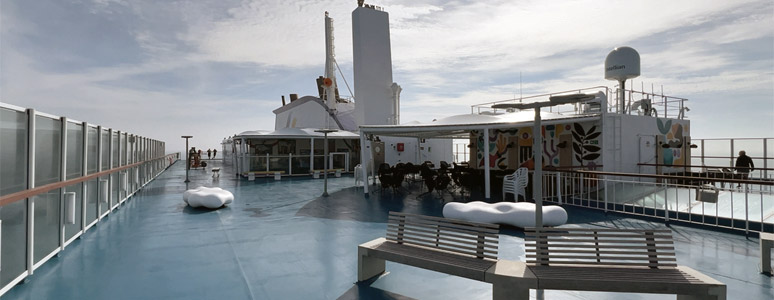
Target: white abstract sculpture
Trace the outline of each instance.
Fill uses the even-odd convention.
[[[212,209],[218,208],[231,203],[235,199],[231,192],[218,188],[199,187],[197,188],[185,191],[183,195],[183,201],[192,207],[199,207],[203,206]]]
[[[475,201],[467,203],[454,202],[444,205],[443,212],[444,217],[484,223],[489,223],[506,224],[522,228],[531,227],[535,227],[535,203],[521,202],[516,203],[508,202],[501,202],[492,204],[479,201]],[[566,211],[561,206],[543,206],[543,226],[558,226],[566,223],[568,216]]]

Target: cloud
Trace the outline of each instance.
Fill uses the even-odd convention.
[[[280,105],[279,96],[287,93],[316,94],[313,79],[324,72],[324,14],[327,10],[334,21],[337,60],[348,81],[352,82],[351,14],[355,1],[210,0],[162,2],[149,0],[86,0],[78,1],[30,1],[4,2],[0,15],[0,100],[10,103],[169,140],[171,149],[181,149],[180,132],[192,133],[211,148],[223,137],[247,130],[273,128],[273,109]],[[692,113],[718,114],[701,106],[722,105],[732,97],[742,104],[726,119],[770,116],[774,108],[774,4],[770,1],[536,1],[435,1],[384,0],[379,3],[390,15],[392,54],[395,81],[402,85],[402,120],[426,120],[470,112],[470,105],[511,98],[518,94],[530,95],[616,83],[602,79],[604,56],[615,46],[629,45],[641,52],[643,73],[631,86],[664,88],[667,93],[691,99]],[[716,123],[697,117],[692,128],[715,128]],[[751,130],[761,135],[772,132],[758,127]]]

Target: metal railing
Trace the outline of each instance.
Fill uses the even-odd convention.
[[[691,150],[691,165],[695,167],[716,168],[725,168],[734,169],[738,152],[744,150],[748,156],[752,158],[757,173],[750,173],[751,177],[770,179],[774,178],[774,138],[715,138],[711,139],[695,139],[690,142],[697,148]]]
[[[745,231],[774,232],[774,183],[766,181],[635,174],[586,171],[569,171],[565,172],[546,172],[543,177],[544,200],[563,204],[658,218],[667,222],[677,221]]]
[[[577,93],[594,93],[601,92],[607,97],[607,107],[594,110],[590,103],[579,103],[550,107],[547,111],[568,115],[580,115],[606,112],[615,113],[620,113],[620,107],[619,90],[609,88],[605,86],[590,87],[524,97],[522,97],[488,102],[472,105],[471,110],[471,114],[491,113],[496,114],[508,111],[504,109],[495,109],[491,108],[494,104],[513,103],[528,103],[547,99],[553,96]],[[625,90],[625,105],[627,114],[645,114],[657,117],[666,117],[676,119],[684,119],[686,111],[691,111],[684,105],[688,99],[664,95],[663,91],[659,94],[654,91],[650,92],[644,91],[644,85],[643,90],[639,91],[633,90]]]
[[[4,144],[0,157],[0,242],[0,296],[30,275],[38,268],[115,209],[179,158],[179,153],[164,155],[165,142],[39,112],[0,102],[0,143]]]

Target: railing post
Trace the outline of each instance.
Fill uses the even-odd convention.
[[[601,177],[603,178],[604,190],[604,212],[607,213],[608,209],[608,182],[604,175]]]
[[[292,153],[289,153],[288,170],[288,175],[292,175]]]
[[[35,141],[36,135],[36,114],[34,109],[27,109],[28,127],[27,144],[28,142],[27,153],[28,160],[27,169],[27,186],[29,190],[35,187],[35,149],[36,145]],[[27,276],[31,276],[33,273],[34,259],[34,200],[36,196],[27,198],[27,241],[26,262]]]
[[[88,169],[88,158],[89,160],[88,151],[88,122],[82,122],[82,147],[83,151],[81,152],[82,157],[81,176],[86,176]],[[81,185],[81,201],[82,199],[81,208],[81,234],[84,234],[87,224],[86,218],[87,202],[87,189],[88,181],[84,181]]]
[[[266,169],[267,175],[270,169],[269,164],[269,155],[267,152],[266,157]]]
[[[60,117],[60,131],[61,129],[60,138],[60,176],[59,181],[63,181],[66,180],[66,176],[67,144],[67,117]],[[60,233],[59,243],[60,251],[64,250],[65,238],[65,228],[64,223],[65,207],[64,194],[65,186],[59,189],[58,197],[59,196],[60,211],[59,216],[59,235]]]

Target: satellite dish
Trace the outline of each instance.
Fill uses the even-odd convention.
[[[617,80],[619,83],[619,102],[620,104],[619,113],[626,113],[625,94],[625,83],[627,79],[638,77],[640,74],[640,57],[637,51],[630,47],[624,46],[613,49],[608,55],[605,61],[605,79],[612,80]]]
[[[640,76],[640,57],[637,51],[633,48],[624,46],[625,47],[617,47],[609,53],[605,61],[605,79],[612,80],[623,81]]]

